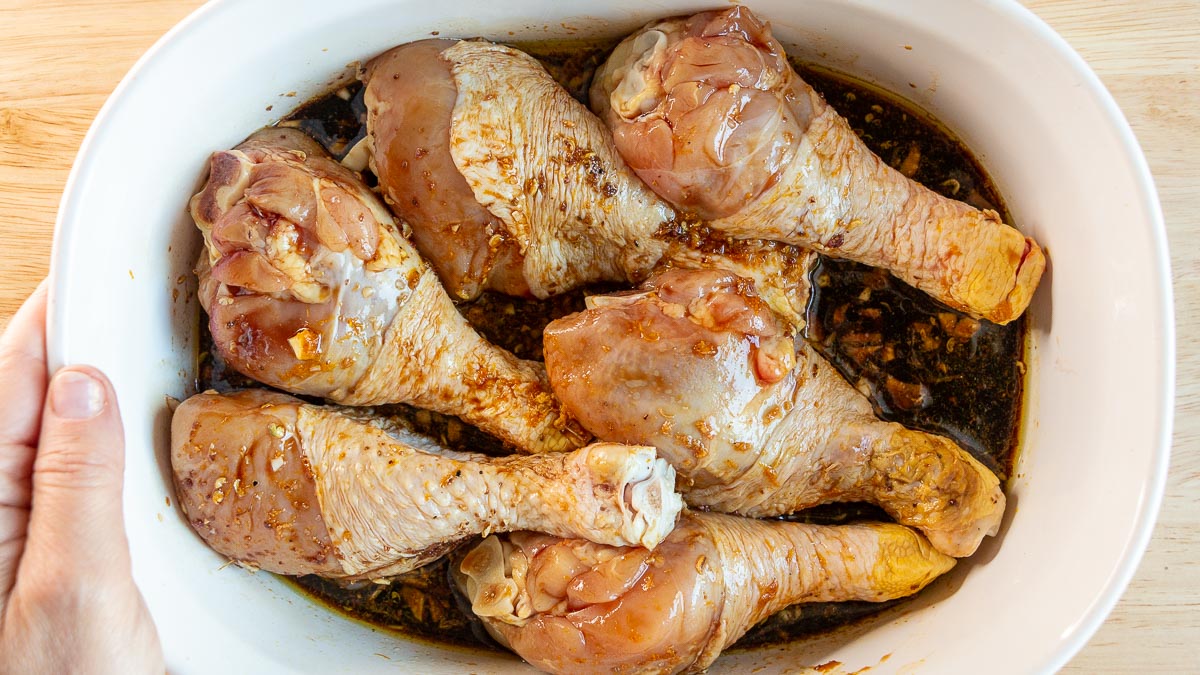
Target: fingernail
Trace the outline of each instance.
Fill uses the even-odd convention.
[[[105,389],[101,383],[87,374],[76,371],[62,371],[55,375],[51,384],[51,405],[54,413],[60,417],[70,419],[86,419],[94,417],[103,409],[105,401]]]

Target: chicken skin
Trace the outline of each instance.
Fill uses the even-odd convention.
[[[262,390],[246,390],[232,395],[200,394],[180,404],[173,417],[171,461],[180,503],[194,528],[214,550],[240,562],[282,574],[358,578],[396,575],[435,560],[467,538],[482,533],[529,529],[617,546],[634,545],[655,548],[670,532],[683,503],[674,490],[674,470],[648,447],[598,443],[572,452],[501,458],[444,450],[428,438],[380,421],[308,404],[284,394]]]
[[[769,28],[743,6],[655,22],[623,40],[596,75],[590,94],[592,107],[611,128],[620,155],[651,188],[681,210],[698,215],[714,228],[739,237],[777,240],[883,268],[953,308],[1000,324],[1012,321],[1026,309],[1045,267],[1044,254],[1035,242],[1003,222],[995,211],[982,211],[930,191],[888,166],[865,146],[842,117],[794,72]]]
[[[357,175],[326,156],[320,146],[295,129],[271,128],[259,132],[233,150],[213,153],[207,185],[191,201],[191,213],[207,244],[198,267],[201,303],[207,312],[215,350],[235,369],[263,383],[297,394],[319,396],[344,405],[406,403],[459,417],[525,452],[561,451],[584,444],[583,434],[563,413],[548,387],[541,364],[521,360],[486,341],[462,318],[431,269],[404,238],[392,216]]]
[[[647,188],[622,161],[604,124],[558,85],[534,58],[508,47],[480,41],[427,40],[400,46],[373,59],[363,68],[371,165],[391,206],[413,229],[415,245],[437,271],[452,296],[470,300],[486,289],[545,298],[594,281],[641,281],[659,259],[666,245],[652,235],[676,216],[673,208]]]
[[[917,593],[998,532],[1007,501],[997,477],[952,440],[879,420],[868,401],[800,336],[811,295],[808,276],[818,252],[884,269],[956,310],[1001,324],[1025,312],[1046,265],[1040,246],[990,212],[941,197],[887,166],[794,70],[769,27],[744,6],[653,22],[620,43],[590,83],[590,106],[579,103],[531,55],[482,40],[422,40],[393,48],[360,67],[367,134],[342,166],[299,129],[269,128],[211,157],[207,182],[188,206],[206,245],[196,270],[215,352],[231,367],[271,387],[336,404],[324,406],[267,389],[193,395],[173,411],[170,459],[179,505],[193,528],[214,551],[252,569],[353,581],[392,578],[444,558],[454,585],[493,638],[537,668],[554,673],[701,673],[753,626],[797,602],[890,601]],[[587,297],[586,310],[551,322],[543,336],[545,364],[521,359],[482,338],[454,304],[491,292],[543,300],[596,281],[633,289]],[[459,417],[525,454],[500,458],[473,452],[470,438],[452,450],[367,406],[402,403]],[[776,517],[833,502],[873,502],[897,522],[828,526],[785,521]],[[528,337],[521,303],[512,303],[502,327]],[[380,182],[373,191],[356,172],[365,161]]]
[[[919,534],[900,525],[872,523],[837,526],[761,521],[718,514],[693,513],[682,516],[677,527],[656,550],[614,547],[526,532],[484,539],[452,567],[454,578],[493,637],[539,669],[555,673],[670,673],[702,671],[752,626],[783,608],[796,603],[851,600],[882,601],[911,595],[954,566],[955,560],[938,552]]]
[[[984,536],[997,532],[1006,502],[996,476],[951,440],[877,420],[866,398],[854,389],[759,297],[752,280],[720,269],[667,269],[648,279],[640,291],[589,297],[587,310],[552,322],[545,331],[545,360],[553,387],[565,407],[593,434],[607,441],[651,445],[679,471],[681,491],[689,505],[755,517],[782,515],[828,502],[865,501],[877,504],[899,522],[920,529],[940,551],[959,558],[973,553]]]

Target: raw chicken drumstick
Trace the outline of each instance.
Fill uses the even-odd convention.
[[[213,549],[235,560],[282,574],[367,578],[395,575],[431,562],[467,538],[482,533],[531,529],[613,545],[657,546],[671,530],[683,503],[673,490],[674,470],[649,448],[599,443],[571,452],[501,458],[443,450],[428,438],[376,421],[364,420],[267,390],[246,390],[232,395],[198,394],[178,406],[172,422],[172,466],[181,506],[195,529]]]
[[[933,549],[918,533],[899,525],[872,523],[838,526],[759,521],[726,515],[694,513],[681,517],[678,526],[657,549],[618,548],[524,532],[484,539],[453,567],[454,578],[491,635],[538,668],[555,673],[669,673],[702,671],[752,626],[772,614],[794,603],[852,600],[881,601],[911,595],[954,566],[955,561]]]
[[[653,23],[623,41],[596,74],[590,94],[592,106],[613,131],[615,143],[623,158],[653,190],[681,209],[709,221],[712,227],[740,237],[779,240],[882,268],[954,308],[1001,324],[1015,319],[1026,309],[1046,263],[1038,244],[1001,221],[997,213],[943,197],[906,178],[873,154],[834,110],[794,72],[770,30],[746,8],[736,7]]]
[[[543,298],[598,280],[641,281],[662,254],[665,244],[651,237],[658,228],[676,217],[673,209],[644,185],[622,161],[604,124],[556,83],[534,58],[508,47],[477,41],[426,40],[398,47],[368,62],[363,72],[371,165],[390,204],[412,227],[415,245],[436,269],[452,296],[469,300],[485,289]]]
[[[997,477],[951,440],[876,419],[866,398],[853,388],[757,295],[753,281],[726,271],[668,269],[648,279],[641,291],[589,297],[587,310],[552,322],[545,330],[544,353],[551,382],[562,403],[590,432],[607,441],[652,445],[678,470],[681,490],[689,505],[757,517],[781,515],[831,501],[868,501],[879,505],[899,522],[920,529],[941,552],[958,557],[972,554],[984,536],[997,532],[1006,502]]]
[[[562,415],[561,408],[549,390],[540,364],[520,360],[483,339],[460,315],[433,272],[401,234],[388,211],[355,174],[329,158],[317,144],[298,130],[275,128],[260,131],[234,150],[213,153],[207,185],[191,201],[192,216],[205,237],[206,251],[198,265],[201,303],[207,312],[215,349],[233,368],[265,384],[350,405],[405,403],[457,416],[526,452],[565,450],[583,444],[583,433]]]

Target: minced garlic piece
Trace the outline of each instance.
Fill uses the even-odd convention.
[[[301,327],[288,341],[297,359],[304,361],[311,360],[319,358],[321,351],[321,335],[307,327]]]

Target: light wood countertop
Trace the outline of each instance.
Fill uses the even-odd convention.
[[[1171,245],[1178,341],[1178,377],[1174,448],[1165,501],[1151,545],[1130,587],[1104,626],[1065,670],[1074,673],[1200,673],[1200,438],[1200,241],[1200,10],[1200,1],[1032,0],[1026,4],[1066,38],[1093,67],[1118,101],[1143,147],[1160,192]],[[130,66],[155,40],[202,2],[193,0],[0,0],[0,271],[0,326],[47,272],[55,216],[63,186],[80,143],[96,112]]]

